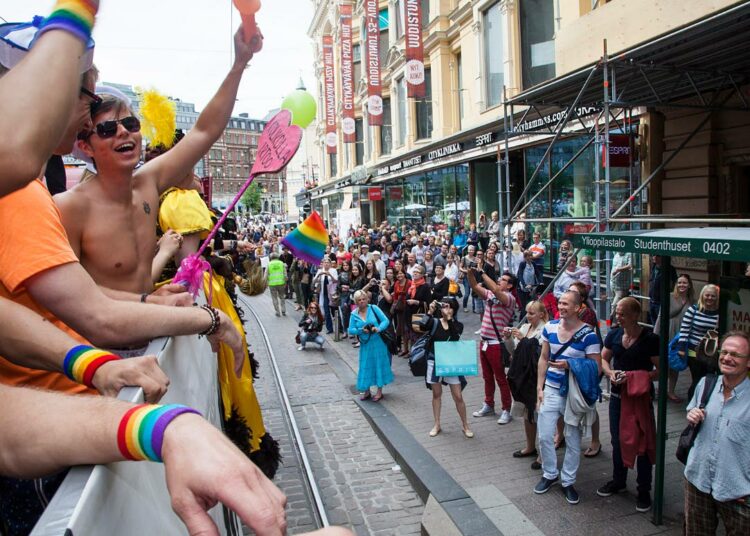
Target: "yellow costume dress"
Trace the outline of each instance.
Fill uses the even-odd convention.
[[[235,376],[233,355],[229,347],[222,343],[218,353],[218,376],[223,412],[225,433],[270,478],[275,474],[281,457],[278,443],[266,432],[260,407],[255,394],[249,354],[243,324],[225,287],[225,279],[217,274],[204,273],[204,290],[207,301],[211,296],[211,305],[227,314],[237,329],[242,335],[245,360],[240,378]],[[208,209],[196,191],[172,188],[162,195],[159,216],[159,223],[162,231],[172,229],[183,234],[200,232],[204,238],[213,226]]]

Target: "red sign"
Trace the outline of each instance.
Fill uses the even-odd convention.
[[[370,187],[372,188],[368,188],[368,199],[372,201],[381,201],[383,198],[383,192],[381,188],[377,187]]]
[[[632,145],[632,137],[627,134],[610,134],[609,153],[609,163],[610,167],[630,167],[631,163]]]
[[[389,190],[389,198],[392,200],[399,200],[403,198],[403,188],[401,187],[391,187],[387,190]]]
[[[565,224],[563,233],[565,237],[574,234],[584,233],[588,233],[592,231],[596,224]]]
[[[352,4],[344,4],[340,6],[341,12],[341,49],[342,103],[343,113],[342,128],[344,136],[344,143],[356,143],[355,126],[354,97],[353,62],[352,49]]]
[[[368,113],[368,123],[372,126],[381,126],[383,121],[383,102],[381,90],[381,78],[379,48],[379,0],[365,0],[366,66],[368,93],[367,107]]]
[[[212,195],[212,179],[209,177],[205,177],[200,179],[202,185],[204,201],[208,207],[211,207]]]
[[[407,83],[408,98],[424,98],[426,93],[424,57],[422,34],[422,0],[404,0],[405,19],[405,54],[406,58],[405,73],[405,79]]]
[[[325,140],[327,154],[337,154],[336,116],[335,115],[335,92],[334,69],[334,56],[333,37],[329,35],[325,35],[322,39],[323,58],[324,68],[324,92],[326,133]]]

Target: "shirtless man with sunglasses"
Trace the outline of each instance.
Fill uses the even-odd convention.
[[[55,197],[72,247],[82,264],[98,284],[111,289],[139,294],[152,292],[151,266],[157,243],[156,229],[160,195],[171,187],[192,187],[192,168],[222,134],[231,115],[243,71],[253,55],[251,47],[242,40],[242,35],[239,31],[235,38],[235,62],[216,94],[206,107],[191,131],[169,151],[134,170],[141,158],[142,138],[139,121],[125,103],[112,96],[104,96],[103,102],[95,107],[92,129],[80,136],[79,148],[94,160],[97,172],[95,178]]]

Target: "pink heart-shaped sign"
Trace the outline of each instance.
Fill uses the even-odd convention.
[[[295,125],[291,125],[292,116],[290,111],[282,109],[266,124],[260,139],[255,161],[250,174],[255,175],[266,173],[275,173],[282,169],[292,158],[298,149],[302,136],[302,129]]]

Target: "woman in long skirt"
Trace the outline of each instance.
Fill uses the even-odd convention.
[[[360,400],[372,399],[375,403],[383,398],[382,388],[393,381],[393,374],[391,368],[391,356],[379,333],[388,328],[390,322],[387,317],[379,307],[369,304],[370,292],[360,290],[354,293],[354,298],[357,308],[351,315],[348,331],[350,335],[358,336],[361,343],[359,354],[359,369],[357,381],[357,388],[362,393]],[[378,389],[373,398],[370,390],[373,385]]]

